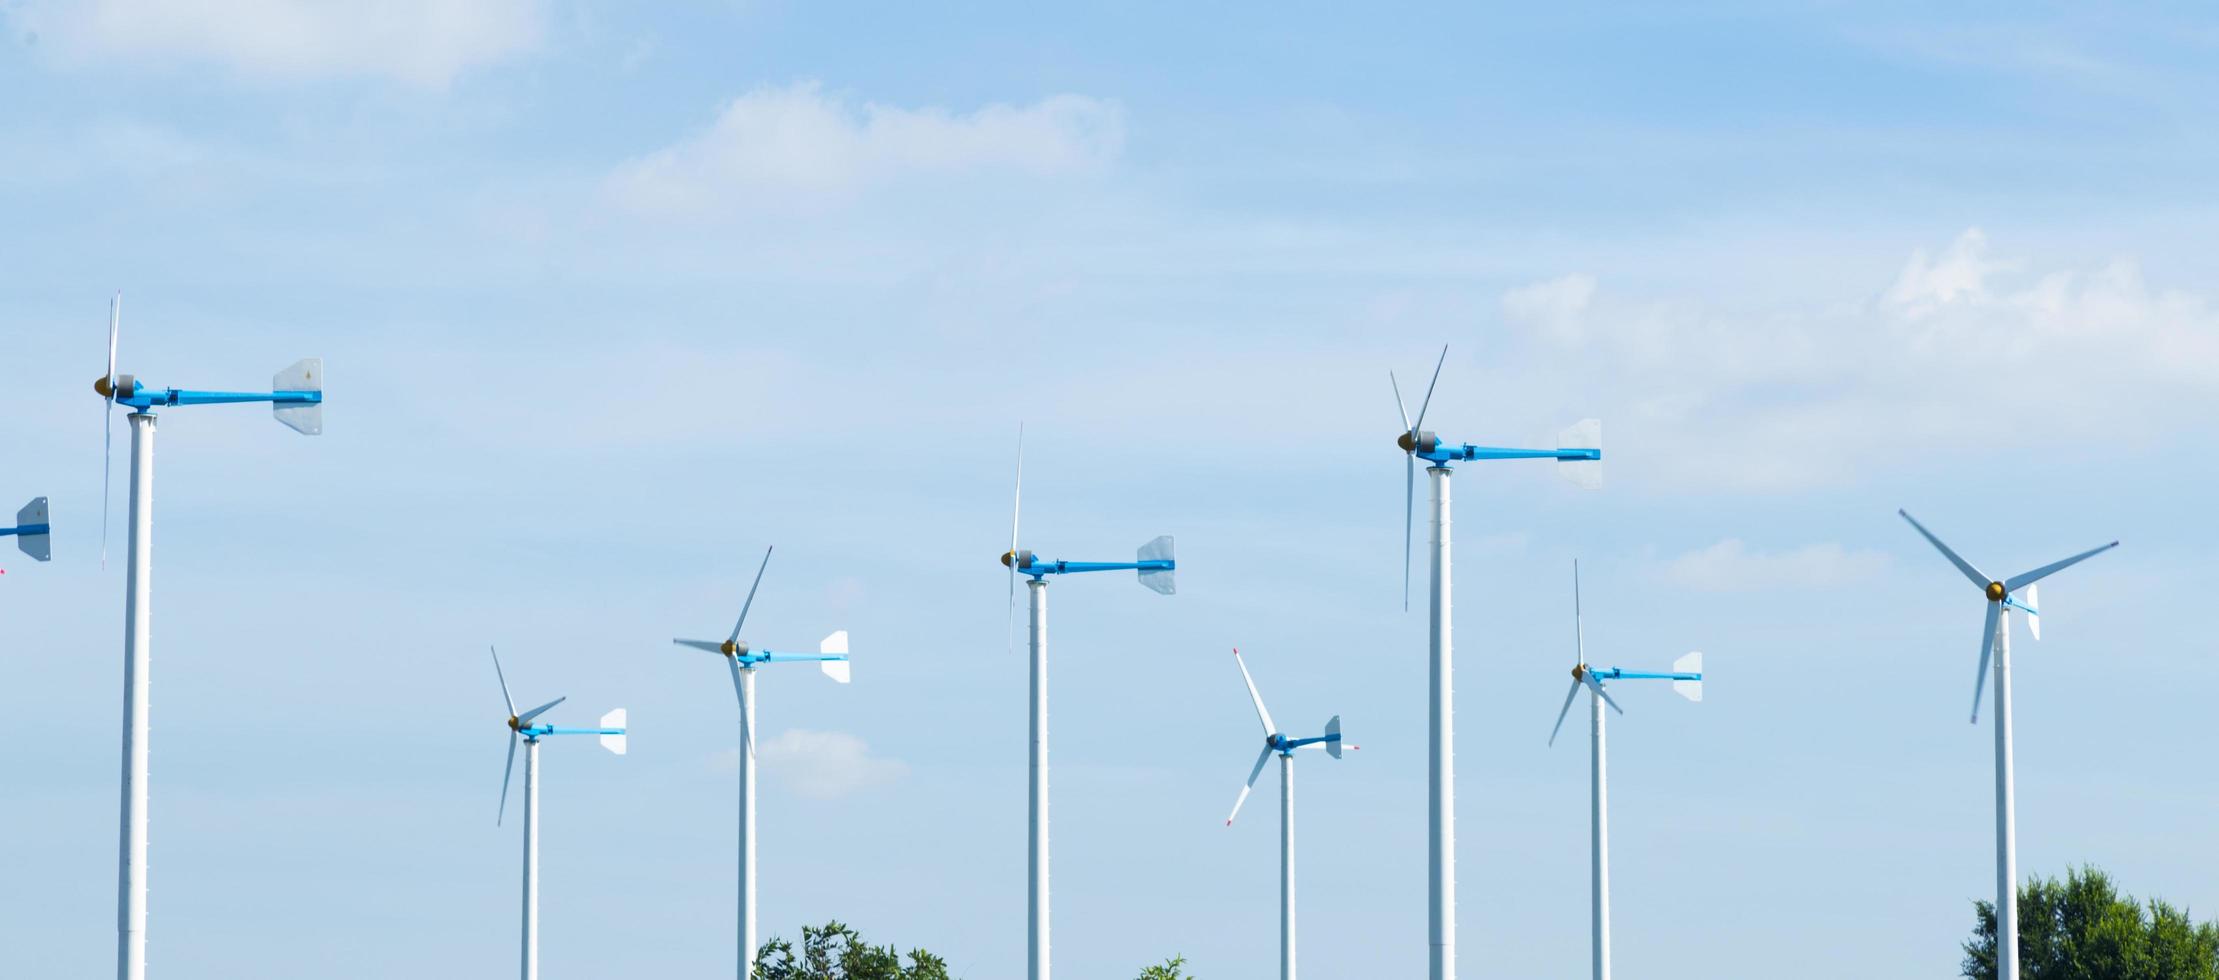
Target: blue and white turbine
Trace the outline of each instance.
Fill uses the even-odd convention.
[[[827,676],[844,685],[851,680],[847,632],[840,629],[822,639],[818,654],[798,654],[754,649],[741,640],[741,632],[773,549],[767,549],[734,628],[726,641],[673,639],[675,645],[721,654],[727,661],[740,709],[741,730],[739,760],[740,780],[739,979],[748,980],[754,976],[757,951],[755,716],[755,672],[759,666],[770,663],[815,662]]]
[[[50,560],[50,542],[51,532],[48,509],[48,499],[42,496],[34,498],[17,512],[15,525],[11,527],[0,527],[0,537],[16,536],[19,549],[37,561],[45,562]]]
[[[565,735],[595,735],[603,748],[617,755],[626,754],[626,711],[619,707],[602,716],[596,728],[564,728],[538,722],[538,718],[567,699],[563,696],[519,714],[506,684],[497,653],[489,647],[508,714],[506,725],[510,731],[497,826],[505,819],[505,805],[519,742],[525,746],[524,829],[521,942],[521,980],[538,980],[538,880],[539,828],[537,818],[539,790],[539,742],[544,737]]]
[[[1293,761],[1295,751],[1306,747],[1322,748],[1334,759],[1342,757],[1343,741],[1339,715],[1334,715],[1324,724],[1323,735],[1303,738],[1289,737],[1276,726],[1262,700],[1237,648],[1233,653],[1264,734],[1264,744],[1226,822],[1231,825],[1272,755],[1279,756],[1282,786],[1281,823],[1282,833],[1281,866],[1281,980],[1295,980],[1296,972],[1293,793]],[[1359,748],[1351,743],[1346,749],[1353,750]]]
[[[1982,592],[1987,605],[1971,720],[1975,724],[1991,658],[1996,682],[1994,721],[1997,858],[1996,897],[1997,946],[1997,980],[2019,980],[2015,834],[2015,797],[2012,740],[2008,610],[2024,613],[2032,637],[2040,639],[2037,581],[2119,545],[2117,540],[2004,580],[1993,580],[1971,565],[1902,509],[1898,513]]]
[[[1554,459],[1566,479],[1591,490],[1601,486],[1601,423],[1594,419],[1585,420],[1562,431],[1557,449],[1520,449],[1449,443],[1422,427],[1447,349],[1445,344],[1415,422],[1404,407],[1397,380],[1389,373],[1404,428],[1396,442],[1406,455],[1406,491],[1404,608],[1408,603],[1416,460],[1429,462],[1432,583],[1430,590],[1429,800],[1428,821],[1429,975],[1432,980],[1453,980],[1455,973],[1455,874],[1450,526],[1450,476],[1455,462],[1516,459]]]
[[[1608,980],[1610,973],[1607,773],[1604,705],[1623,713],[1616,701],[1605,691],[1606,682],[1625,680],[1669,680],[1674,691],[1692,702],[1702,700],[1702,653],[1693,651],[1675,660],[1672,672],[1656,673],[1592,667],[1584,659],[1584,638],[1581,623],[1578,564],[1574,560],[1576,656],[1572,683],[1548,741],[1552,746],[1575,698],[1583,687],[1590,691],[1591,713],[1591,880],[1592,964],[1594,980]]]
[[[151,636],[151,551],[154,439],[157,409],[177,406],[270,402],[277,421],[306,435],[320,434],[323,376],[322,361],[316,357],[301,360],[274,375],[270,393],[157,389],[116,370],[120,324],[120,293],[112,301],[106,372],[92,385],[104,402],[104,449],[102,563],[104,567],[107,544],[108,457],[112,446],[112,407],[130,406],[131,454],[125,653],[125,684],[118,911],[118,980],[141,980],[145,977],[148,849],[148,774],[149,706],[146,691],[150,666]]]
[[[1140,584],[1165,596],[1175,592],[1173,542],[1171,536],[1159,536],[1139,547],[1135,562],[1044,561],[1019,545],[1021,505],[1023,432],[1020,425],[1010,548],[999,559],[1009,570],[1008,623],[1013,625],[1015,587],[1019,575],[1025,576],[1029,592],[1031,673],[1028,855],[1028,980],[1050,980],[1050,937],[1047,754],[1047,661],[1046,602],[1047,576],[1102,571],[1136,571]]]

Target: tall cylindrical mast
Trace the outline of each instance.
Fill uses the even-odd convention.
[[[758,949],[757,935],[756,846],[755,704],[756,676],[753,666],[741,669],[742,727],[739,761],[740,773],[740,923],[740,980],[752,980]]]
[[[1592,947],[1594,980],[1608,980],[1610,975],[1608,838],[1605,706],[1601,698],[1590,692],[1592,720],[1592,787]]]
[[[1028,862],[1028,980],[1048,980],[1050,973],[1050,934],[1048,757],[1047,640],[1046,581],[1036,577],[1027,581],[1030,612],[1031,691]]]
[[[1281,815],[1282,831],[1282,870],[1281,877],[1282,899],[1282,961],[1281,980],[1296,980],[1296,952],[1295,933],[1296,929],[1294,855],[1294,812],[1293,759],[1290,753],[1281,753],[1282,795]]]
[[[1430,974],[1431,980],[1452,980],[1455,976],[1455,917],[1452,658],[1451,635],[1450,468],[1434,465],[1427,469],[1431,491],[1429,523],[1431,531],[1431,609],[1429,623],[1430,670],[1429,835],[1429,918]]]
[[[539,908],[537,886],[539,846],[538,802],[539,794],[539,741],[535,738],[526,740],[526,766],[524,792],[524,826],[522,940],[521,980],[538,980],[538,954]]]
[[[118,902],[118,980],[144,980],[146,972],[146,937],[148,850],[148,809],[151,619],[151,551],[153,454],[156,419],[150,412],[130,414],[131,456],[127,574],[124,700]]]
[[[2011,711],[2009,610],[1998,615],[1994,672],[1995,701],[1994,710],[1996,770],[1996,849],[1997,980],[2016,980],[2020,977],[2016,882],[2015,811]]]

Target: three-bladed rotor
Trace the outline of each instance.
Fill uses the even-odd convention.
[[[120,291],[112,299],[105,373],[94,381],[93,388],[104,401],[102,568],[107,554],[108,520],[112,466],[113,407],[121,405],[149,414],[157,407],[262,402],[271,404],[275,420],[305,435],[320,435],[323,371],[321,358],[305,358],[274,374],[270,392],[237,392],[150,388],[131,375],[116,372],[120,326]]]
[[[544,736],[555,735],[590,734],[598,736],[601,746],[614,754],[623,755],[626,751],[626,710],[619,707],[601,716],[599,727],[591,729],[568,729],[538,723],[537,719],[551,709],[565,702],[567,697],[561,697],[526,711],[518,712],[506,682],[497,651],[489,644],[489,653],[495,667],[507,714],[505,725],[509,730],[509,741],[499,808],[497,812],[497,826],[505,817],[506,796],[512,779],[518,742],[535,743]]]
[[[844,630],[836,631],[822,639],[817,655],[797,654],[755,649],[741,639],[741,634],[775,546],[767,547],[737,620],[728,638],[722,642],[674,638],[672,642],[677,645],[719,654],[725,657],[742,717],[743,738],[750,740],[745,748],[752,753],[753,725],[747,714],[749,708],[742,671],[752,671],[760,664],[778,662],[811,661],[819,663],[822,672],[839,683],[849,683],[851,676],[848,648],[848,633]]]
[[[2037,582],[2054,573],[2118,546],[2120,542],[2114,541],[2006,579],[1996,580],[1984,574],[1963,558],[1904,510],[1899,509],[1899,514],[1973,584],[1980,589],[1986,604],[1983,637],[1970,720],[1976,723],[1999,630],[2008,628],[2007,610],[2016,609],[2026,615],[2031,633],[2036,639],[2040,638]]]
[[[1575,663],[1571,671],[1572,680],[1549,739],[1550,746],[1559,734],[1570,707],[1581,689],[1585,687],[1604,704],[1623,715],[1623,709],[1605,690],[1604,681],[1625,679],[1670,680],[1675,692],[1692,701],[1701,701],[1701,652],[1690,652],[1674,662],[1672,672],[1666,673],[1628,671],[1618,667],[1594,668],[1584,660],[1584,642],[1578,561],[1573,562],[1575,594]]]
[[[1340,716],[1336,715],[1329,719],[1321,736],[1305,738],[1293,738],[1280,731],[1269,714],[1237,648],[1233,654],[1263,732],[1264,744],[1225,823],[1231,825],[1271,757],[1277,755],[1291,757],[1296,750],[1306,747],[1323,747],[1332,758],[1340,758],[1343,750]],[[1347,750],[1356,750],[1359,746],[1347,745]]]
[[[1414,540],[1415,464],[1420,458],[1445,471],[1453,462],[1519,459],[1556,459],[1559,473],[1574,484],[1590,490],[1600,487],[1601,423],[1589,418],[1561,431],[1555,449],[1531,449],[1443,443],[1436,433],[1422,428],[1448,349],[1444,344],[1415,421],[1407,413],[1397,379],[1391,370],[1390,379],[1403,429],[1395,443],[1406,455],[1405,518],[1405,548],[1403,606],[1408,610]]]

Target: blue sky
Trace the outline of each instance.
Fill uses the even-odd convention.
[[[713,975],[731,962],[734,709],[721,671],[667,641],[727,629],[762,546],[778,545],[749,633],[771,647],[852,631],[856,683],[774,669],[762,681],[764,931],[841,917],[880,940],[935,949],[973,980],[1023,975],[1025,663],[1005,648],[1002,568],[1015,426],[1027,424],[1026,543],[1053,558],[1116,559],[1160,532],[1179,539],[1179,595],[1089,577],[1054,587],[1055,939],[1060,974],[1117,978],[1176,951],[1212,980],[1270,975],[1278,843],[1266,809],[1222,827],[1255,738],[1227,648],[1239,644],[1279,719],[1342,717],[1360,754],[1304,765],[1298,818],[1304,966],[1314,976],[1415,976],[1424,966],[1424,615],[1400,610],[1400,469],[1386,371],[1416,377],[1451,343],[1432,418],[1453,439],[1529,443],[1587,415],[1606,420],[1609,486],[1586,494],[1529,465],[1468,466],[1458,477],[1460,943],[1467,976],[1574,977],[1586,970],[1586,760],[1577,739],[1543,746],[1571,658],[1569,561],[1583,560],[1590,659],[1644,669],[1701,648],[1712,679],[1702,705],[1634,688],[1612,730],[1615,948],[1620,971],[1658,978],[1948,976],[1992,875],[1989,729],[1966,726],[1980,614],[1974,594],[1893,515],[1903,505],[1989,570],[2010,573],[2116,537],[2122,549],[2045,584],[2046,640],[2016,646],[2022,869],[2099,863],[2134,891],[2219,910],[2219,861],[2195,846],[2219,797],[2200,774],[2215,667],[2199,620],[2219,374],[2211,180],[2219,23],[2191,7],[1704,4],[1662,9],[1125,5],[1095,11],[766,4],[388,3],[354,12],[295,0],[0,2],[0,326],[12,383],[0,389],[0,495],[53,497],[55,562],[0,559],[0,688],[12,692],[0,974],[96,975],[112,956],[121,571],[100,568],[95,376],[108,294],[125,290],[124,368],[162,386],[248,387],[305,354],[331,369],[326,434],[304,440],[249,409],[174,410],[161,421],[157,535],[152,961],[169,977],[474,976],[513,963],[518,829],[493,826],[503,720],[484,646],[499,643],[521,699],[569,694],[560,722],[631,709],[630,756],[559,742],[546,750],[544,956],[564,974]]]

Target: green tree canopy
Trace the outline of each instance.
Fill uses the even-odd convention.
[[[908,965],[904,967],[902,955],[892,946],[878,947],[870,945],[852,928],[834,920],[821,927],[804,927],[799,955],[790,941],[777,937],[763,944],[757,959],[754,980],[951,980],[945,960],[918,948],[907,953]]]
[[[2019,896],[2020,958],[2022,980],[2219,980],[2219,924],[2192,922],[2187,911],[2154,899],[2145,904],[2119,892],[2107,874],[2094,868],[2069,869],[2064,881],[2036,877],[2021,887]],[[1976,902],[1977,923],[1973,937],[1963,945],[1962,976],[1971,980],[1996,980],[1996,914],[1992,902]]]
[[[1150,966],[1144,969],[1137,980],[1196,980],[1193,976],[1185,972],[1184,967],[1185,962],[1183,956],[1174,956],[1162,964]]]

